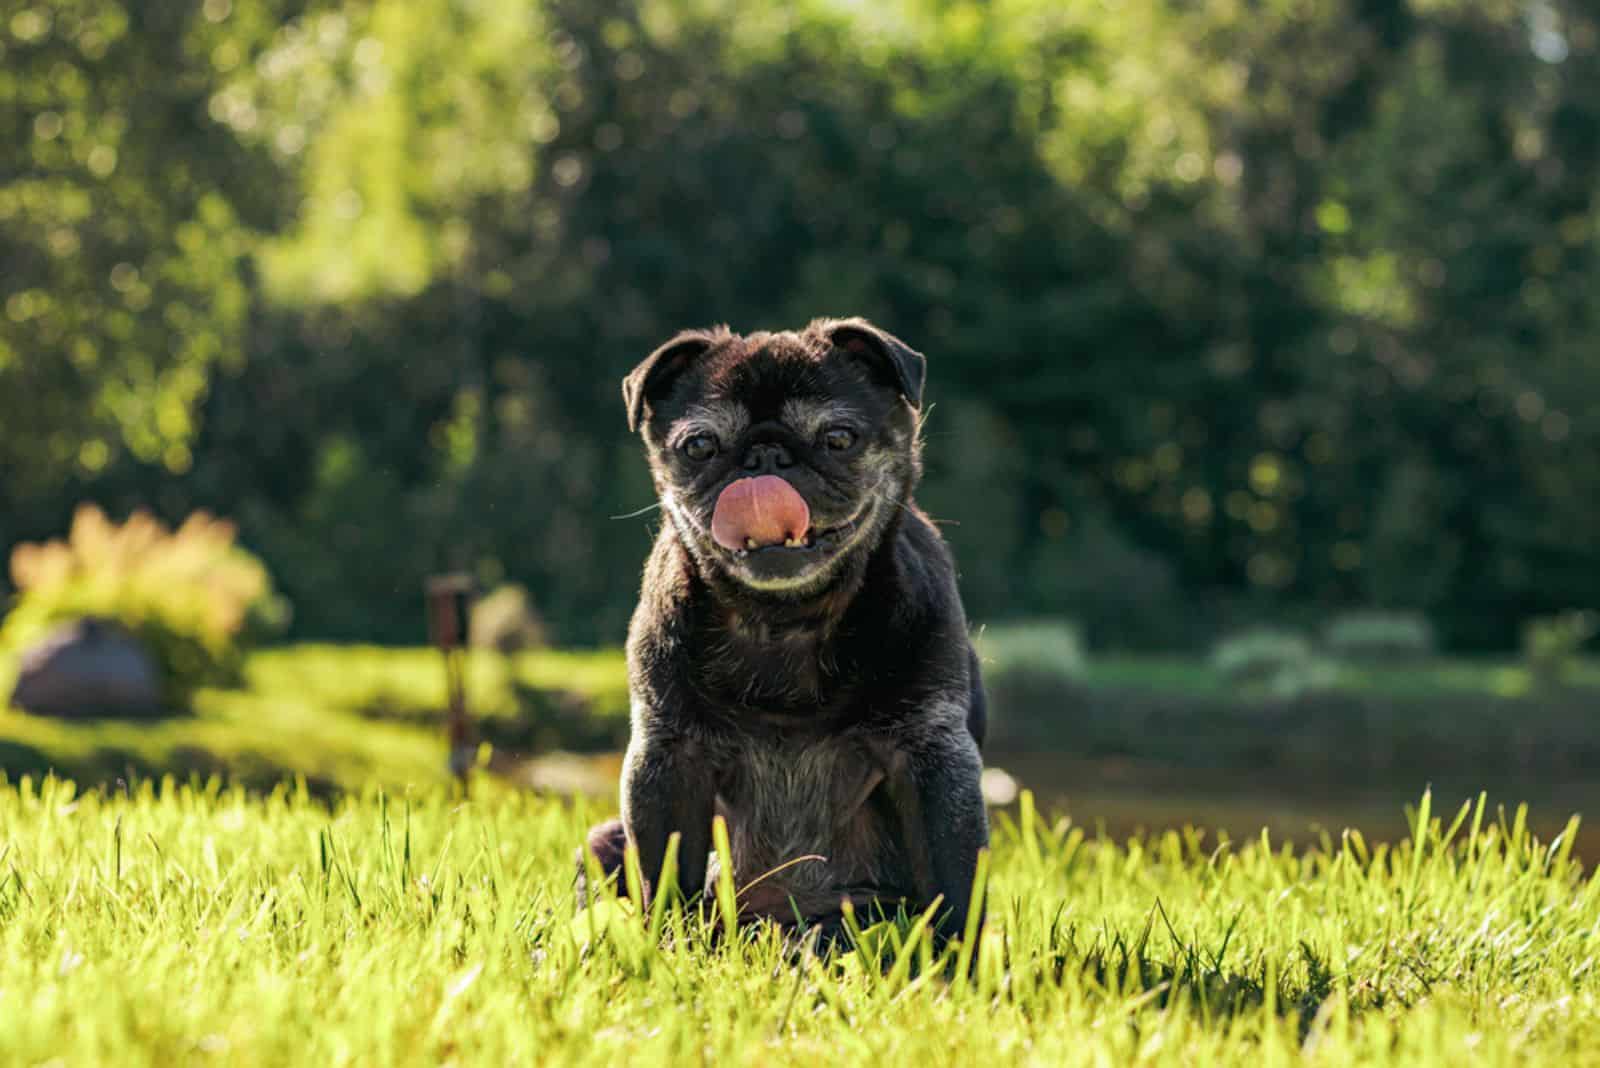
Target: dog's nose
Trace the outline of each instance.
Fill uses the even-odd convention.
[[[794,461],[792,455],[784,445],[773,442],[764,442],[752,445],[745,453],[742,463],[744,470],[752,472],[770,472],[791,467]]]

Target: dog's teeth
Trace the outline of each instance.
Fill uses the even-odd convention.
[[[753,538],[747,538],[745,545],[746,550],[755,550],[757,547],[757,541]]]
[[[802,544],[801,540],[793,537],[788,537],[784,543],[785,547],[791,549],[800,547]]]

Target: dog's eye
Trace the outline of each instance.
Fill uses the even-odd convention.
[[[687,458],[695,462],[704,462],[709,460],[717,454],[719,447],[717,439],[714,435],[707,433],[700,433],[690,437],[682,443],[681,448]]]
[[[853,446],[856,440],[855,432],[845,427],[835,427],[826,431],[823,435],[823,443],[829,449],[835,451],[842,451],[847,450]]]

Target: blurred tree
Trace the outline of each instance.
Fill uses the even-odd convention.
[[[213,364],[241,359],[241,335],[248,299],[243,263],[251,248],[249,227],[268,225],[278,193],[269,163],[207,114],[211,91],[224,61],[240,62],[258,35],[276,29],[275,5],[260,3],[224,37],[216,27],[230,6],[220,0],[143,4],[104,0],[57,0],[51,3],[9,5],[0,20],[0,133],[7,147],[0,173],[0,463],[0,542],[21,533],[10,525],[28,495],[96,476],[124,451],[173,475],[189,471],[195,422]]]
[[[933,365],[925,505],[949,525],[974,616],[1078,614],[1094,643],[1195,644],[1219,621],[1370,603],[1429,612],[1451,644],[1510,645],[1521,617],[1600,601],[1593,531],[1600,499],[1600,370],[1594,358],[1600,146],[1600,24],[1578,0],[1121,3],[779,0],[209,0],[150,7],[80,0],[26,8],[0,23],[0,113],[15,136],[0,181],[5,263],[0,351],[0,538],[43,534],[85,492],[122,509],[151,500],[171,519],[198,505],[235,517],[295,601],[302,634],[417,640],[420,578],[445,565],[527,585],[558,641],[612,641],[622,633],[651,526],[650,485],[619,415],[616,379],[676,328],[723,319],[740,329],[799,324],[816,314],[869,314],[928,352]]]

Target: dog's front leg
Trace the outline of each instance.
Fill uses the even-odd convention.
[[[622,819],[628,842],[637,848],[647,897],[653,896],[655,884],[660,876],[670,836],[675,832],[681,835],[677,857],[677,884],[690,899],[704,891],[715,799],[714,776],[699,746],[689,739],[669,734],[636,731],[627,749],[621,784]]]
[[[961,936],[967,923],[979,850],[988,846],[988,822],[981,789],[982,765],[976,743],[963,721],[929,726],[907,739],[894,739],[881,747],[886,775],[885,785],[894,808],[922,907],[943,896],[937,931],[944,937]]]

